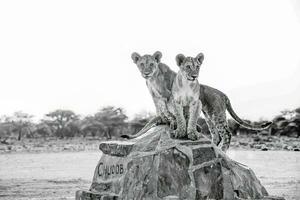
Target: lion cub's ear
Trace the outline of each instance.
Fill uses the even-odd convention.
[[[176,57],[176,62],[178,66],[182,66],[181,65],[183,62],[185,58],[186,57],[182,54],[178,54]]]
[[[132,53],[131,57],[134,63],[136,64],[139,60],[141,57],[138,53],[134,52],[135,53]]]
[[[204,54],[203,53],[199,53],[196,57],[196,59],[201,65],[204,59]]]
[[[159,63],[162,57],[162,53],[160,51],[156,51],[153,55],[154,59],[158,62],[156,63]]]

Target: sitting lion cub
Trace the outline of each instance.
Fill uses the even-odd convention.
[[[197,131],[197,121],[199,117],[200,113],[202,109],[202,105],[200,99],[200,85],[197,79],[199,74],[199,70],[205,56],[201,53],[194,58],[190,57],[185,57],[184,55],[180,54],[176,56],[176,62],[180,69],[175,79],[172,87],[172,91],[173,111],[176,118],[177,124],[177,128],[175,131],[175,138],[182,138],[186,137],[192,140],[196,140],[199,138],[199,134]]]
[[[162,123],[169,123],[174,127],[175,120],[173,115],[169,112],[168,107],[168,103],[170,98],[173,81],[176,75],[176,73],[171,70],[168,66],[160,62],[161,61],[162,53],[158,51],[151,55],[145,55],[141,56],[137,53],[132,53],[132,59],[137,66],[142,75],[146,79],[146,83],[153,99],[158,117],[151,120],[148,124],[152,126],[153,123],[161,120]],[[147,129],[151,126],[146,126],[141,132],[133,137],[136,137],[143,133]]]

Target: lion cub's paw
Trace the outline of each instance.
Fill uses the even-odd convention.
[[[174,129],[174,138],[177,139],[183,138],[187,135],[185,133],[187,132],[183,129],[178,129],[178,127],[175,131]]]
[[[188,130],[187,135],[188,139],[193,140],[198,140],[201,136],[201,134],[195,129],[190,129],[192,130]]]

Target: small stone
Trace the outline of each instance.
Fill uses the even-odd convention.
[[[0,146],[0,151],[6,151],[8,149],[4,146]]]
[[[256,144],[255,143],[254,148],[259,149],[263,148],[262,147],[262,145],[258,144]]]
[[[293,150],[293,147],[292,146],[288,146],[287,149],[288,150]]]
[[[253,139],[254,142],[258,142],[262,139],[258,136],[255,136]]]
[[[246,142],[239,142],[239,145],[244,146],[248,146],[248,143]]]
[[[264,151],[268,151],[269,149],[266,145],[262,145],[261,150]]]

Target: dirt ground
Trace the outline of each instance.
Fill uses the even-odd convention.
[[[14,153],[0,154],[0,199],[10,200],[17,199],[23,200],[27,199],[64,200],[74,199],[76,190],[84,189],[88,189],[90,185],[95,167],[101,155],[100,151],[85,151],[81,152],[39,153]],[[230,158],[247,165],[252,169],[270,194],[284,197],[288,200],[300,200],[300,153],[292,151],[266,151],[232,150],[228,152]]]
[[[0,143],[0,154],[13,153],[20,153],[25,152],[29,153],[54,152],[69,152],[92,151],[97,151],[99,146],[100,141],[106,140],[105,138],[89,137],[84,138],[78,137],[73,138],[62,139],[52,138],[37,138],[33,139],[23,138],[20,142],[15,139],[11,139],[7,140],[7,144]],[[230,149],[241,150],[267,150],[300,151],[300,138],[283,137],[256,135],[239,135],[232,138]],[[122,138],[113,138],[119,140]]]

